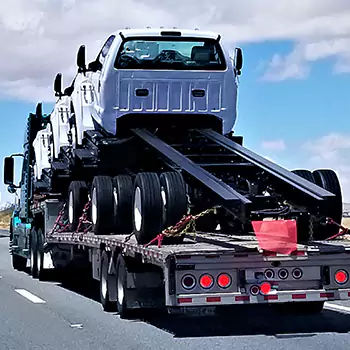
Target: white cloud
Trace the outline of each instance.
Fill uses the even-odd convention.
[[[262,145],[261,145],[263,149],[273,150],[278,151],[282,151],[286,149],[286,147],[285,143],[283,139],[276,139],[278,140],[262,141]]]
[[[324,168],[333,169],[337,174],[341,183],[343,194],[343,201],[350,202],[350,166],[349,162],[350,142],[350,134],[346,135],[337,133],[331,133],[331,134],[306,142],[302,147],[302,151],[307,153],[309,157],[309,164],[311,169],[317,169]]]
[[[52,82],[55,74],[60,70],[64,75],[67,86],[75,72],[75,56],[79,44],[86,44],[89,60],[95,56],[99,47],[108,35],[121,27],[172,26],[191,28],[196,27],[219,31],[228,42],[240,43],[287,39],[300,43],[289,57],[277,56],[273,58],[267,78],[280,81],[279,75],[286,79],[295,76],[302,78],[307,74],[307,69],[303,66],[305,62],[332,55],[336,57],[335,72],[349,72],[349,46],[345,42],[349,40],[350,26],[350,3],[345,0],[307,0],[290,2],[286,0],[275,1],[247,0],[243,2],[236,0],[226,0],[214,3],[209,0],[178,0],[175,7],[173,0],[165,0],[161,2],[154,0],[33,0],[29,2],[25,0],[14,0],[0,3],[0,42],[4,43],[0,57],[0,97],[10,96],[32,101],[53,99]],[[317,56],[316,51],[322,52]]]

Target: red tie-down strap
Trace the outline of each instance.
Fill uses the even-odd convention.
[[[295,220],[272,220],[270,221],[252,221],[252,225],[260,247],[262,250],[288,255],[297,250],[297,228]]]

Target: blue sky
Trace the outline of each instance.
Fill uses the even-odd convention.
[[[350,2],[343,0],[305,0],[292,2],[288,0],[223,0],[216,2],[209,0],[177,0],[177,7],[173,6],[173,0],[88,0],[15,0],[10,3],[0,3],[0,42],[4,43],[0,57],[0,102],[2,127],[0,133],[2,144],[0,151],[1,158],[10,153],[21,151],[26,117],[40,99],[44,102],[44,112],[50,113],[53,100],[52,83],[56,72],[63,72],[64,86],[69,84],[76,70],[76,53],[79,45],[86,44],[88,60],[92,60],[107,37],[120,28],[173,27],[216,31],[232,48],[235,43],[244,49],[244,65],[239,92],[239,116],[235,129],[236,133],[244,136],[246,146],[289,169],[300,168],[316,169],[321,168],[332,168],[338,173],[343,187],[344,199],[350,203],[350,106],[348,102],[350,75]],[[0,183],[1,203],[13,199]]]
[[[338,166],[338,152],[335,159],[319,158],[323,145],[327,151],[327,142],[334,146],[334,142],[339,143],[335,145],[335,152],[341,151],[343,136],[349,135],[350,123],[349,85],[350,79],[350,74],[337,74],[333,72],[334,60],[328,59],[312,63],[308,76],[302,78],[290,79],[279,81],[270,81],[263,78],[266,69],[265,65],[276,52],[283,54],[290,52],[293,43],[286,41],[255,44],[241,44],[244,55],[244,66],[240,80],[238,113],[238,119],[235,130],[236,134],[243,135],[245,146],[259,153],[272,159],[283,166],[291,169],[300,167],[307,168]],[[19,99],[1,99],[0,104],[2,119],[2,126],[0,130],[0,137],[2,144],[0,151],[1,159],[9,154],[21,151],[26,119],[29,112],[34,112],[36,103],[23,101]],[[7,193],[5,188],[1,183],[0,188],[2,195],[1,203],[14,198]],[[332,134],[337,135],[335,142],[326,138],[324,143],[319,141],[324,137]],[[49,113],[53,107],[52,103],[44,103],[44,112]],[[346,199],[350,200],[348,195],[349,191],[345,189]],[[19,166],[17,166],[17,181],[19,178]],[[48,87],[48,93],[52,93]]]

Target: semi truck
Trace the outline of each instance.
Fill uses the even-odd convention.
[[[136,310],[162,308],[175,313],[197,308],[223,308],[238,304],[274,304],[310,312],[321,312],[325,301],[350,299],[350,245],[339,228],[342,217],[342,196],[340,182],[335,172],[329,168],[310,171],[305,169],[287,170],[243,146],[243,137],[235,134],[239,78],[243,67],[242,49],[237,47],[231,55],[219,34],[200,30],[154,29],[122,29],[109,36],[94,61],[86,65],[86,50],[83,44],[77,52],[77,73],[69,87],[62,89],[62,75],[58,73],[54,81],[56,101],[51,114],[44,114],[42,103],[28,116],[22,153],[10,155],[4,159],[4,181],[10,193],[21,192],[10,225],[10,250],[14,269],[25,270],[28,264],[31,276],[43,280],[52,269],[68,274],[80,267],[91,269],[91,276],[99,281],[101,302],[104,310],[117,310],[122,317],[128,317]],[[21,178],[18,185],[14,179],[14,157],[23,157]]]

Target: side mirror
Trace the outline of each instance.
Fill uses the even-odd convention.
[[[55,96],[61,97],[62,95],[62,74],[60,73],[58,73],[55,78],[54,82],[54,86]]]
[[[241,75],[241,71],[243,64],[243,56],[241,48],[238,48],[238,46],[235,50],[235,57],[234,62],[235,70],[237,73],[237,75]]]
[[[86,70],[86,55],[85,46],[83,45],[82,44],[79,48],[77,55],[77,65],[79,69],[79,72],[85,72]]]
[[[7,189],[10,194],[12,194],[16,193],[17,190],[15,186],[13,185],[9,185]]]
[[[4,184],[9,185],[13,185],[14,179],[14,158],[12,157],[5,157],[4,162]]]

